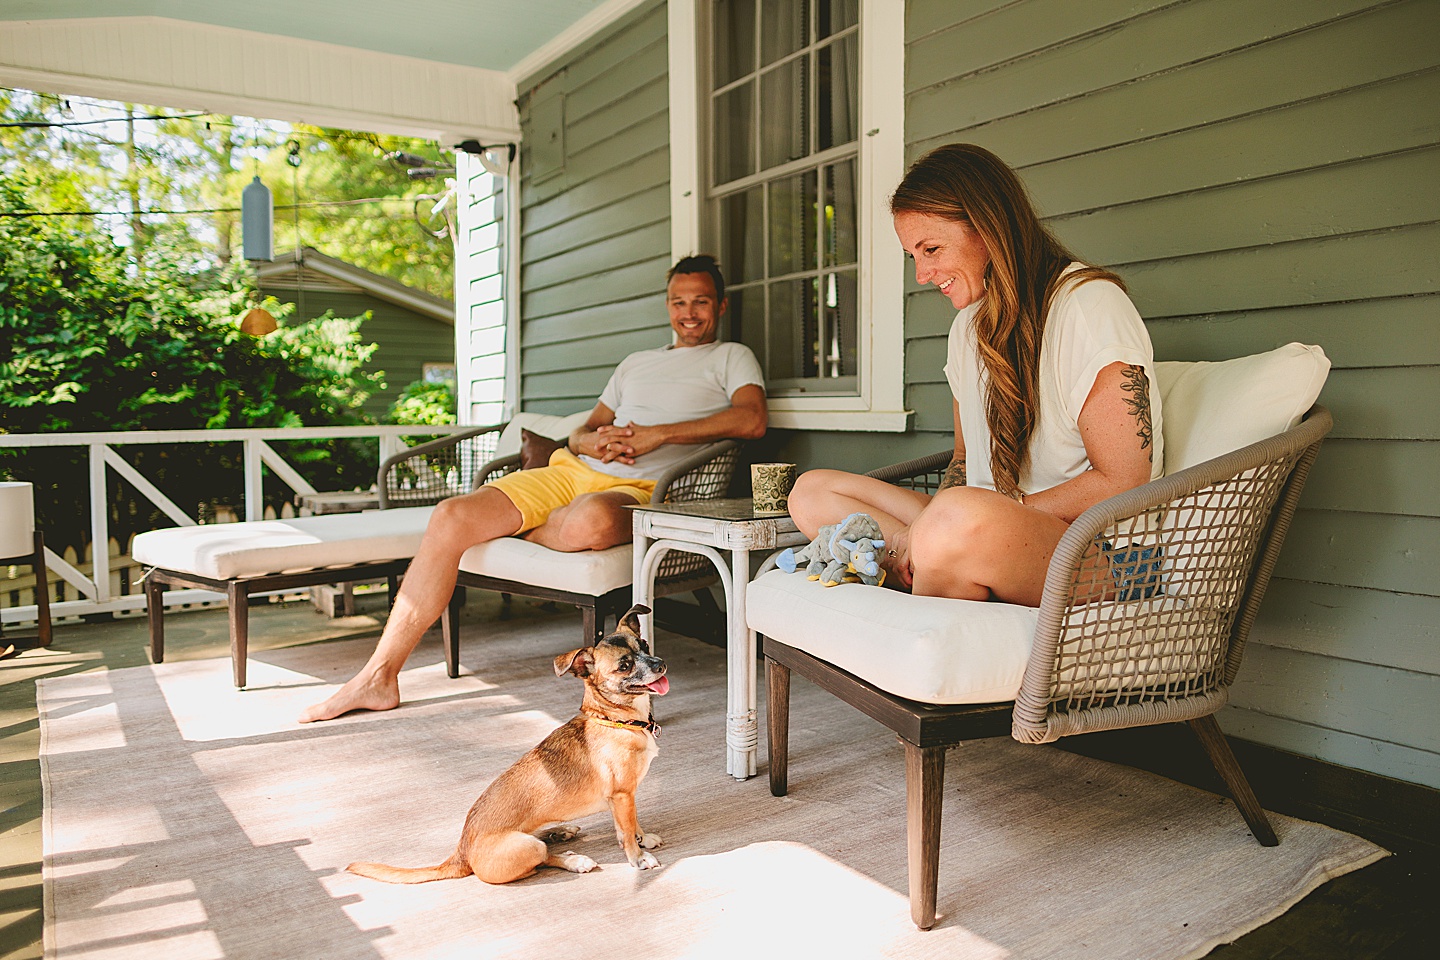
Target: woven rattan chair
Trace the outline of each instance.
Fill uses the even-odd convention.
[[[459,616],[466,588],[488,589],[499,593],[573,605],[582,611],[582,637],[587,645],[600,635],[609,616],[617,617],[631,605],[632,549],[628,543],[607,550],[560,553],[519,538],[507,537],[474,547],[462,557],[455,593],[441,621],[448,669],[452,677],[458,674]],[[576,421],[583,423],[585,413],[566,418],[543,418],[540,424],[522,414],[510,423],[484,427],[417,446],[387,460],[381,467],[380,504],[382,508],[434,504],[446,497],[473,489],[521,467],[519,453],[495,454],[515,445],[501,438],[527,423],[562,437]],[[720,498],[728,491],[738,460],[740,443],[728,440],[706,445],[658,477],[652,502],[672,502]],[[705,558],[675,552],[662,566],[657,577],[657,596],[698,590],[716,579]]]
[[[772,794],[787,794],[790,672],[801,674],[897,732],[905,747],[910,900],[913,920],[923,930],[935,923],[945,751],[961,741],[1010,734],[1022,743],[1039,744],[1077,733],[1179,721],[1188,722],[1224,781],[1254,836],[1264,846],[1279,842],[1212,716],[1225,703],[1310,466],[1332,421],[1327,411],[1316,405],[1297,425],[1238,450],[1205,460],[1091,507],[1070,526],[1051,560],[1039,611],[1014,605],[915,597],[852,583],[827,590],[781,571],[763,572],[749,590],[749,622],[763,637],[769,696],[769,773]],[[949,450],[871,474],[932,492],[951,456]],[[1129,566],[1119,578],[1093,562],[1094,552],[1132,544],[1112,554]],[[1328,362],[1306,390],[1309,404],[1322,384]]]

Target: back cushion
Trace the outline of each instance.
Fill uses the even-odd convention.
[[[1320,347],[1292,343],[1268,352],[1221,362],[1169,362],[1156,364],[1161,389],[1166,473],[1172,473],[1270,437],[1294,426],[1315,402],[1331,366]],[[1164,512],[1160,542],[1164,563],[1164,594],[1192,601],[1191,616],[1201,616],[1200,608],[1217,617],[1215,643],[1223,641],[1229,614],[1240,602],[1247,560],[1264,527],[1238,489],[1227,488],[1200,495]]]
[[[1276,435],[1295,425],[1316,401],[1331,365],[1320,346],[1291,343],[1268,352],[1220,362],[1160,362],[1156,366],[1161,391],[1165,465],[1168,474]]]

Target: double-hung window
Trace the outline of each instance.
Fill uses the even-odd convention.
[[[771,395],[816,394],[854,395],[857,390],[858,271],[856,189],[859,131],[859,0],[711,0],[706,229],[727,273],[730,301],[729,338],[748,344],[760,360]]]
[[[765,371],[772,426],[851,430],[904,430],[908,418],[903,403],[903,262],[884,204],[903,171],[904,1],[898,0],[670,0],[671,250],[676,257],[702,249],[717,254],[725,271],[730,305],[725,336],[751,346]]]

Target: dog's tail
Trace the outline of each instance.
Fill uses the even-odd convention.
[[[433,867],[417,868],[405,868],[370,862],[355,862],[348,865],[345,870],[351,873],[389,883],[401,883],[412,884],[440,880],[461,878],[471,875],[473,871],[469,864],[456,855],[439,865]]]

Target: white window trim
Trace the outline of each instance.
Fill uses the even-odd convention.
[[[904,408],[904,260],[890,228],[887,198],[904,173],[904,0],[861,0],[860,116],[859,249],[860,344],[859,395],[848,397],[775,397],[768,400],[771,426],[798,429],[904,432],[912,414]],[[672,260],[699,251],[703,195],[700,156],[702,110],[698,76],[702,53],[696,0],[672,0],[668,4]]]

